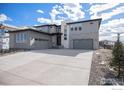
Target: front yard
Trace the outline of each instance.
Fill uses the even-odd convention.
[[[124,85],[123,80],[123,78],[117,79],[116,76],[117,72],[113,71],[109,66],[110,59],[112,56],[112,50],[106,49],[101,49],[94,51],[93,56],[91,68],[89,83],[89,85]]]

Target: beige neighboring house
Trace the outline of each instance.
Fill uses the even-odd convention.
[[[101,22],[102,19],[93,19],[93,20],[77,21],[73,22],[63,21],[61,24],[61,31],[63,34],[61,40],[62,38],[62,46],[65,48],[80,49],[98,49],[99,47],[99,30]]]
[[[11,50],[12,49],[41,49],[54,48],[58,48],[61,44],[61,37],[60,26],[56,25],[52,25],[54,24],[50,25],[45,25],[30,27],[26,27],[11,31],[9,31],[10,38],[10,42],[9,42]]]
[[[6,32],[12,30],[16,30],[18,28],[16,27],[11,25],[5,24],[0,24],[0,50],[9,49],[9,34]]]

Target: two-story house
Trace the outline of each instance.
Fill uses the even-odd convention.
[[[98,49],[99,45],[99,29],[101,21],[101,19],[94,19],[92,20],[79,21],[73,22],[69,22],[63,21],[61,25],[61,32],[63,33],[62,38],[62,44],[64,48],[80,49]]]
[[[99,47],[99,29],[101,21],[101,19],[95,19],[91,20],[70,22],[64,21],[59,25],[52,24],[42,25],[30,27],[19,28],[19,29],[9,31],[9,38],[10,38],[9,42],[10,48],[19,49],[40,49],[55,48],[64,47],[62,48],[80,49],[98,49]]]

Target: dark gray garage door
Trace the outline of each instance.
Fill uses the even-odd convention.
[[[73,48],[76,49],[93,49],[93,40],[91,39],[75,39],[77,40],[73,40]]]

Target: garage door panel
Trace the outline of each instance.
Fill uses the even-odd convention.
[[[35,41],[35,42],[32,47],[34,49],[45,49],[49,48],[49,41],[45,40],[47,41]]]
[[[93,49],[93,40],[91,39],[75,39],[77,40],[73,40],[73,48],[76,49]]]

